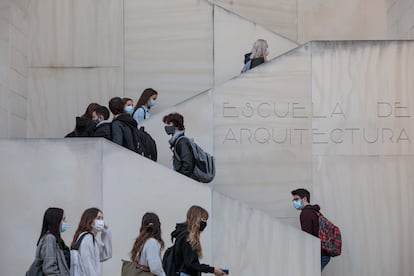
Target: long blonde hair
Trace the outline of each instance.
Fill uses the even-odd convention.
[[[191,206],[187,213],[186,224],[187,224],[189,233],[187,241],[188,241],[192,248],[192,249],[196,251],[199,258],[203,257],[202,256],[202,249],[200,241],[200,222],[203,220],[207,220],[209,215],[207,211],[203,208],[199,206],[194,205],[192,206]]]
[[[256,40],[251,51],[250,59],[259,58],[264,58],[265,61],[267,61],[266,52],[268,45],[267,41],[263,39],[260,39]]]

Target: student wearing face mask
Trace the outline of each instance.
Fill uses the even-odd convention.
[[[150,110],[156,103],[157,98],[158,96],[158,92],[151,88],[146,88],[142,93],[135,107],[133,115],[133,118],[139,123],[146,119],[150,119]]]
[[[38,238],[35,261],[29,269],[26,275],[38,275],[39,271],[41,275],[57,275],[70,276],[70,251],[61,237],[62,232],[66,231],[67,227],[66,218],[63,210],[59,208],[48,208],[44,214],[42,227],[39,239]]]
[[[257,39],[259,40],[256,40],[250,53],[245,54],[244,64],[245,63],[241,73],[243,73],[257,66],[266,62],[267,62],[267,56],[269,55],[268,44],[266,40],[262,39]]]
[[[89,208],[83,212],[77,229],[74,236],[71,246],[73,248],[80,237],[84,235],[78,250],[82,265],[83,276],[98,276],[102,275],[100,262],[106,261],[112,257],[112,238],[111,231],[105,223],[103,217],[103,212],[97,208]],[[97,238],[98,233],[101,233],[101,243]]]
[[[175,239],[174,252],[175,267],[178,268],[177,275],[182,276],[199,276],[203,273],[213,273],[220,276],[225,275],[225,273],[221,268],[215,267],[205,264],[201,264],[199,260],[202,256],[202,247],[200,241],[200,235],[207,225],[207,221],[209,216],[208,212],[202,207],[194,205],[188,209],[185,223],[177,223],[176,228],[171,234],[171,238]]]
[[[173,169],[178,172],[189,177],[192,177],[194,169],[195,163],[194,156],[192,152],[192,148],[189,139],[179,139],[184,136],[185,136],[184,119],[182,115],[178,113],[172,113],[167,115],[163,117],[164,126],[166,134],[172,136],[169,140],[170,147],[173,152]]]
[[[300,216],[301,229],[306,232],[318,238],[319,238],[319,218],[317,214],[320,210],[320,206],[316,204],[314,205],[310,205],[310,192],[305,189],[301,188],[293,191],[291,193],[293,197],[292,202],[295,209],[301,211]],[[329,262],[330,258],[326,251],[321,249],[321,272]]]
[[[122,100],[124,105],[124,109],[125,113],[131,116],[132,116],[134,110],[133,101],[132,99],[128,98],[123,98]]]

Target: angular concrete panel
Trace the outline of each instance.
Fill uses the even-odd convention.
[[[101,187],[102,179],[102,162],[101,155],[102,141],[95,139],[75,139],[68,140],[0,140],[0,168],[2,179],[1,183],[0,218],[4,222],[0,232],[2,239],[3,250],[1,256],[0,265],[2,275],[23,275],[33,261],[35,255],[36,243],[40,233],[44,211],[49,207],[60,207],[64,209],[67,217],[69,228],[62,236],[66,244],[70,244],[83,210],[92,206],[102,207],[102,191]]]
[[[311,97],[310,83],[311,79],[310,68],[310,49],[307,45],[266,64],[253,69],[235,79],[229,81],[218,87],[214,91],[215,150],[217,165],[217,174],[214,186],[217,190],[233,196],[255,208],[268,212],[274,216],[283,217],[291,217],[295,214],[291,207],[290,198],[290,191],[297,186],[310,187],[312,162],[311,157],[311,142],[309,133],[311,128],[311,118],[309,112]]]
[[[122,1],[116,0],[66,0],[64,1],[36,0],[30,1],[29,32],[29,65],[35,67],[85,67],[108,66],[122,66],[122,38],[123,32],[122,7]]]
[[[295,1],[285,0],[257,0],[253,1],[247,0],[208,0],[211,2],[242,16],[250,21],[255,23],[295,41],[298,41],[297,26],[297,4]]]
[[[177,1],[155,0],[144,0],[140,1],[128,0],[125,3],[125,95],[137,101],[143,90],[148,87],[152,87],[160,93],[157,102],[157,110],[162,110],[195,95],[200,92],[213,87],[213,15],[212,6],[204,1],[182,0]]]
[[[382,276],[393,275],[412,275],[414,268],[412,260],[414,244],[411,231],[414,225],[411,215],[414,197],[414,188],[412,184],[413,174],[412,165],[414,161],[414,156],[337,156],[314,155],[314,197],[313,201],[321,205],[323,213],[341,228],[343,239],[343,252],[341,256],[332,260],[326,267],[326,275],[378,275]]]
[[[319,240],[299,230],[286,225],[262,212],[250,208],[244,204],[234,200],[230,200],[226,197],[214,191],[213,196],[214,228],[214,247],[226,249],[224,250],[216,250],[214,256],[214,262],[219,263],[222,267],[229,268],[230,275],[289,275],[293,276],[300,275],[320,275],[320,263]],[[303,248],[298,253],[295,248]],[[237,221],[236,225],[231,221]]]
[[[82,115],[85,111],[89,103],[94,102],[107,106],[108,102],[112,97],[122,95],[122,69],[115,67],[113,68],[82,69],[76,68],[45,69],[35,68],[29,70],[29,89],[27,119],[28,119],[28,137],[52,137],[56,138],[63,137],[74,129],[75,125],[75,117]]]
[[[214,66],[215,84],[216,86],[239,74],[244,64],[244,54],[250,52],[254,42],[260,38],[267,40],[269,47],[270,54],[268,55],[269,60],[274,58],[298,46],[296,43],[268,30],[263,27],[219,7],[215,5],[214,12],[214,24],[215,28],[214,35]],[[242,37],[239,33],[243,33]]]
[[[414,79],[410,76],[414,75],[414,42],[401,42],[379,41],[377,42],[318,42],[312,43],[312,84],[313,118],[312,122],[314,131],[313,140],[314,154],[323,155],[413,155],[414,130],[413,126],[414,108]]]

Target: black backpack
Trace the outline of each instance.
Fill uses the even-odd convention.
[[[163,256],[162,263],[163,268],[166,275],[167,276],[176,276],[180,274],[181,267],[177,269],[175,261],[175,246],[177,242],[178,239],[182,237],[186,237],[187,232],[181,232],[177,237],[173,245],[166,250]]]
[[[149,133],[145,131],[144,127],[140,127],[139,129],[134,127],[133,131],[133,135],[134,143],[136,147],[135,151],[139,154],[144,156],[154,161],[157,161],[157,148],[155,140],[153,139]]]

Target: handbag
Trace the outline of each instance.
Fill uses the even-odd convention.
[[[26,273],[25,275],[28,276],[44,276],[42,269],[42,267],[43,261],[39,258],[35,258],[34,262],[31,265],[29,269]]]
[[[141,269],[136,267],[136,264],[130,261],[124,260],[122,260],[122,271],[121,276],[154,276],[153,274],[148,271],[145,271]]]

